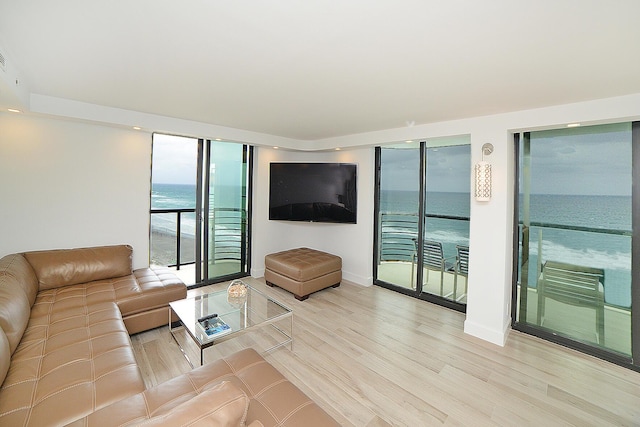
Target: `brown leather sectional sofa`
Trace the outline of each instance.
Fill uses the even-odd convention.
[[[169,316],[168,302],[186,297],[186,286],[166,268],[148,268],[132,271],[132,247],[121,245],[103,247],[32,252],[8,255],[0,260],[0,421],[0,425],[22,426],[92,425],[177,425],[207,423],[211,425],[302,425],[311,426],[337,425],[331,418],[254,351],[249,349],[192,371],[147,391],[133,353],[129,334],[167,324]]]

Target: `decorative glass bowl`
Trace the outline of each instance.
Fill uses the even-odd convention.
[[[245,283],[238,279],[231,282],[227,289],[228,299],[228,303],[237,308],[241,307],[246,301],[248,291],[248,287]]]

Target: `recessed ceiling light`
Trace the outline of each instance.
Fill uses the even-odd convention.
[[[582,124],[578,123],[571,123],[566,126],[569,128],[579,127]]]
[[[17,113],[21,113],[21,110],[12,108],[10,108],[6,109],[10,112]]]
[[[412,143],[415,141],[411,140],[407,140],[404,142],[408,143]]]
[[[132,128],[135,130],[141,130],[141,127],[135,126]]]
[[[277,146],[272,146],[274,147],[272,148],[277,150],[279,147]]]
[[[337,151],[340,151],[341,149],[342,148],[338,147],[334,149]]]
[[[215,138],[215,141],[221,141],[221,139],[219,138]]]

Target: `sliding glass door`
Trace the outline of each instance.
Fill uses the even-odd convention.
[[[150,234],[150,263],[174,267],[186,283],[191,286],[217,282],[247,275],[250,267],[249,253],[250,231],[250,201],[251,147],[237,143],[155,134],[153,138],[151,227]]]
[[[469,140],[467,136],[398,144],[376,148],[377,177],[376,182],[376,247],[374,265],[375,283],[404,293],[431,300],[462,310],[466,302],[469,224],[470,180],[470,149]]]
[[[203,231],[203,241],[207,243],[203,248],[203,276],[211,282],[240,275],[246,275],[248,271],[249,217],[250,210],[248,192],[250,164],[250,150],[248,146],[240,144],[220,141],[206,141],[205,151],[207,160],[206,176],[204,180],[206,191],[202,193],[204,197],[202,218],[204,218]]]
[[[376,148],[377,174],[377,224],[376,273],[375,281],[417,293],[417,254],[416,250],[419,232],[421,177],[421,147],[419,143]]]
[[[518,216],[518,263],[516,291],[516,327],[562,343],[573,343],[572,346],[623,360],[632,358],[632,275],[633,203],[633,162],[632,125],[628,123],[616,124],[523,133],[517,143],[519,177]]]

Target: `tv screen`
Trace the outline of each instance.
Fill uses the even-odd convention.
[[[356,179],[357,169],[356,164],[338,163],[270,163],[269,220],[278,220],[342,223],[356,223],[357,211]]]

